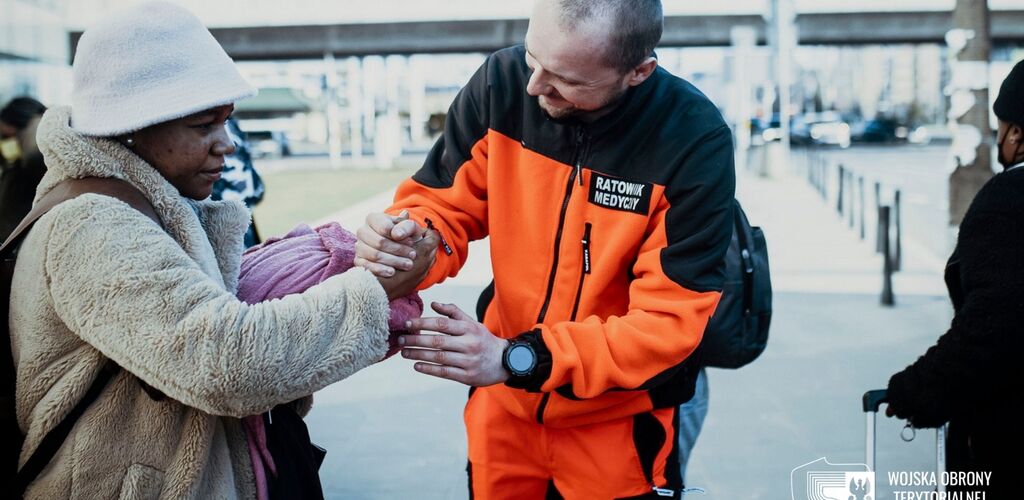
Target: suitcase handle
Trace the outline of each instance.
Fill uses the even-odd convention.
[[[865,413],[872,412],[878,413],[881,404],[887,403],[887,389],[878,389],[876,390],[870,390],[864,393],[862,400],[863,410]]]
[[[875,440],[876,420],[880,405],[888,403],[886,388],[866,391],[862,397],[862,407],[866,417],[865,448],[865,463],[870,471],[875,471],[876,459]],[[948,424],[936,428],[936,472],[941,476],[946,470],[946,453],[945,440]],[[913,440],[914,429],[908,422],[901,434],[901,438],[908,442]],[[937,488],[938,493],[946,493],[946,485],[940,483]],[[907,428],[911,434],[907,435]]]

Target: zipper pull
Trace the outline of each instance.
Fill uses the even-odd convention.
[[[436,230],[430,218],[426,218],[425,220],[428,229],[432,230],[437,231],[440,238],[440,242],[444,251],[446,255],[452,255],[453,251],[446,241],[442,233]]]
[[[747,249],[742,249],[741,254],[742,261],[744,266],[744,272],[747,274],[753,274],[754,271],[752,259],[750,253]]]
[[[585,135],[583,129],[581,128],[577,130],[576,147],[576,155],[577,159],[575,164],[576,170],[576,176],[580,187],[583,187],[582,170],[582,162],[584,158],[584,143]]]
[[[582,242],[583,247],[584,271],[585,274],[590,274],[591,272],[590,238],[592,224],[588,222],[585,227],[585,233]]]
[[[658,486],[653,486],[652,489],[659,497],[674,497],[675,491],[670,489],[662,488],[656,487]]]

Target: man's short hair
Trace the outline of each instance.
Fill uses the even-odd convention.
[[[654,49],[660,41],[663,30],[663,13],[661,0],[558,0],[562,11],[562,25],[569,30],[576,30],[581,26],[596,20],[606,21],[612,31],[609,35],[610,46],[605,56],[608,63],[624,72],[634,68],[653,54]]]

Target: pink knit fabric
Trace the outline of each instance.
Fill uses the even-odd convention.
[[[252,304],[303,292],[313,286],[350,269],[354,264],[356,237],[336,223],[329,223],[314,229],[301,224],[282,238],[271,238],[245,252],[242,260],[237,295],[240,300]],[[265,428],[261,414],[243,418],[247,439],[254,467],[259,500],[266,500],[269,494],[266,470],[276,475],[276,467],[266,445]],[[416,293],[391,301],[389,321],[389,349],[384,360],[398,352],[397,338],[402,334],[409,333],[403,329],[406,321],[421,316],[424,304]]]

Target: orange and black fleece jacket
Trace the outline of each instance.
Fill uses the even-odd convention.
[[[540,364],[528,381],[488,387],[510,413],[553,426],[583,425],[676,405],[692,397],[697,366],[683,362],[693,353],[720,298],[724,276],[723,261],[732,233],[735,178],[731,132],[715,106],[693,86],[659,68],[643,83],[628,90],[609,113],[590,124],[550,119],[525,89],[530,75],[522,45],[493,53],[460,92],[448,112],[444,130],[419,172],[400,185],[389,214],[408,209],[413,219],[438,229],[443,239],[436,262],[419,288],[426,288],[456,274],[467,259],[468,242],[489,237],[495,290],[482,320],[489,330],[502,338],[527,337],[537,347]]]

